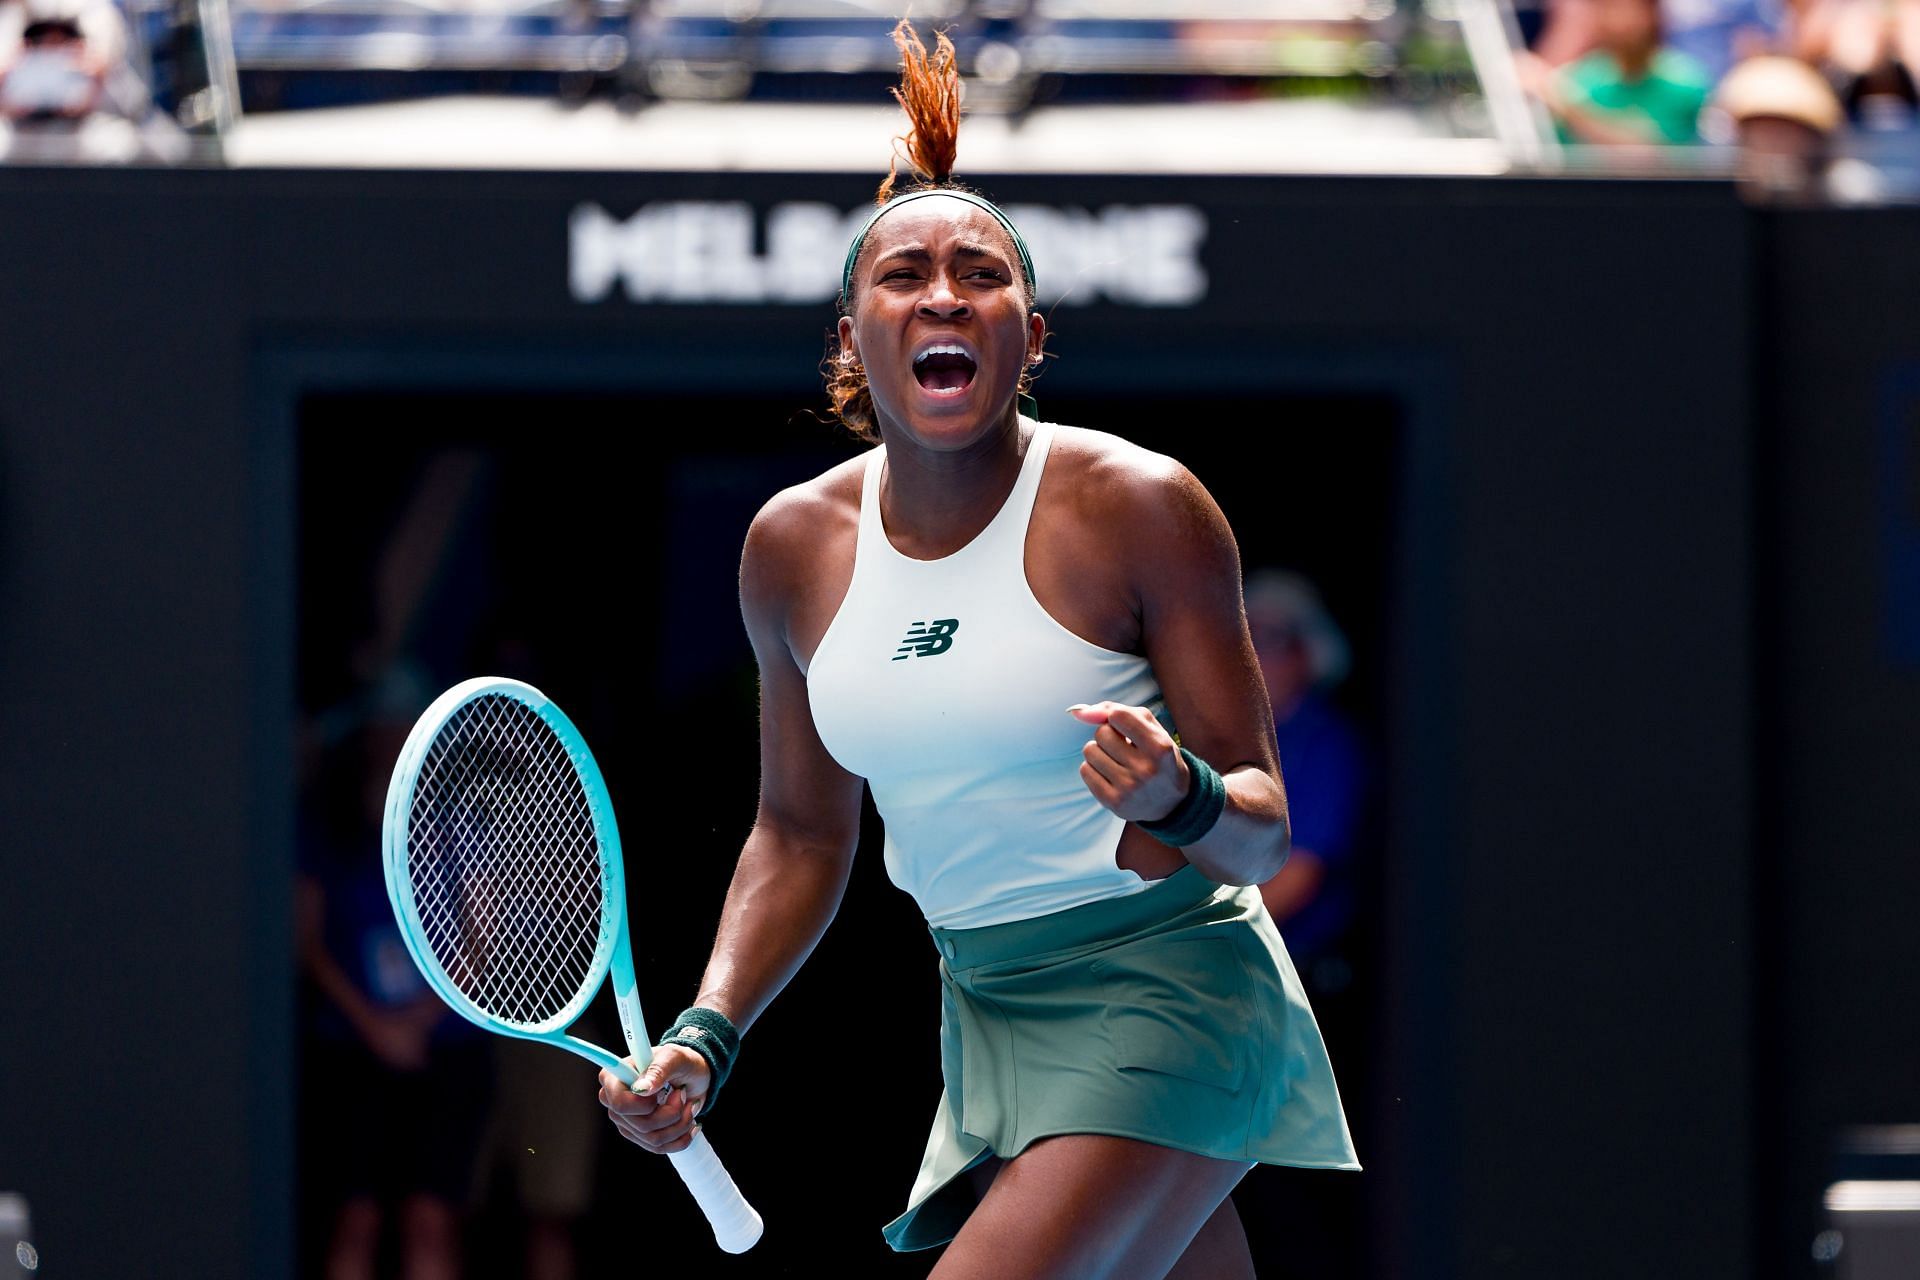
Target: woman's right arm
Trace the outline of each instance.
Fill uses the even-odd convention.
[[[815,505],[821,500],[788,491],[764,508],[748,532],[740,573],[741,608],[760,672],[761,714],[759,758],[761,785],[757,815],[736,867],[696,1004],[721,1012],[743,1033],[790,980],[821,938],[842,900],[857,841],[863,780],[840,767],[823,746],[813,723],[805,679],[788,636],[793,606],[812,585],[820,523]],[[687,1145],[709,1084],[705,1060],[678,1046],[665,1046],[632,1091],[603,1071],[601,1097],[622,1135],[651,1151],[672,1152]],[[658,1098],[662,1085],[677,1086],[664,1098]]]

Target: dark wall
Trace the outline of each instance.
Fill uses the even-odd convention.
[[[251,565],[257,529],[243,347],[229,207],[196,175],[26,174],[4,174],[0,239],[15,249],[0,288],[0,656],[1,832],[6,923],[0,930],[0,1180],[29,1196],[47,1264],[91,1275],[179,1272],[238,1275],[276,1256],[284,1221],[257,1188],[286,1181],[274,1110],[257,1101],[284,1064],[284,1037],[273,994],[286,983],[286,874],[258,832],[281,772],[258,730],[285,658],[251,641],[268,590]]]
[[[1181,181],[1007,179],[982,183],[1004,200],[1086,205],[1190,202],[1206,213],[1206,298],[1182,309],[1103,303],[1058,312],[1060,360],[1043,397],[1181,396],[1374,395],[1404,406],[1395,515],[1386,1053],[1368,1109],[1371,1246],[1380,1275],[1753,1275],[1776,1193],[1750,1177],[1762,1121],[1752,1065],[1765,938],[1754,935],[1756,600],[1755,308],[1780,247],[1719,185],[1299,179]],[[0,1182],[32,1197],[43,1255],[67,1274],[287,1274],[291,1231],[289,827],[296,407],[300,394],[374,389],[780,395],[809,387],[831,315],[825,305],[576,303],[567,291],[567,215],[583,199],[621,216],[663,198],[863,201],[868,177],[76,172],[0,171],[0,237],[19,251],[0,277],[0,816],[0,879],[9,908],[0,944]],[[1212,422],[1288,486],[1287,453],[1259,422]],[[1847,737],[1847,704],[1821,699],[1779,727]],[[1855,376],[1841,352],[1791,385],[1782,412],[1821,404],[1824,369]],[[1811,808],[1772,877],[1834,844]],[[791,1067],[807,1022],[790,1014],[793,1039],[758,1051]],[[1878,790],[1848,820],[1871,826],[1893,811]],[[1889,1070],[1863,1039],[1859,1070],[1885,1085]]]
[[[1768,1137],[1768,1197],[1788,1210],[1769,1224],[1768,1244],[1786,1258],[1804,1259],[1819,1227],[1819,1192],[1836,1175],[1836,1141],[1845,1126],[1913,1122],[1915,1063],[1920,1063],[1920,945],[1913,909],[1920,900],[1920,731],[1920,326],[1914,306],[1920,295],[1920,210],[1853,213],[1796,211],[1767,225],[1771,330],[1765,379],[1766,547],[1759,630],[1766,636],[1759,768],[1763,911],[1756,974],[1772,996],[1760,1052],[1763,1092],[1756,1126]]]

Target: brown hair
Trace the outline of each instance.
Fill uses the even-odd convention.
[[[902,84],[890,90],[909,120],[909,134],[895,137],[896,146],[887,176],[876,192],[875,205],[883,205],[892,197],[902,145],[907,159],[925,187],[949,185],[954,167],[961,113],[961,86],[954,47],[945,32],[936,32],[935,52],[930,56],[918,35],[903,18],[894,28],[893,39],[902,56]]]
[[[902,151],[916,178],[909,190],[967,189],[952,179],[961,114],[961,85],[954,46],[944,32],[938,32],[932,53],[904,18],[891,33],[902,58],[901,84],[891,91],[908,118],[909,133],[897,137],[888,173],[876,192],[875,205],[884,206],[894,197]],[[832,413],[854,436],[868,443],[881,442],[865,372],[839,340],[837,325],[821,367]],[[1030,391],[1031,371],[1023,370],[1016,393],[1025,394]],[[1032,279],[1022,281],[1030,311],[1035,301]],[[839,313],[852,314],[851,293],[840,297]]]

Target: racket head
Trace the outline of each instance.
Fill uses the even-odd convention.
[[[603,983],[624,933],[625,894],[619,838],[603,777],[581,734],[564,712],[533,686],[504,677],[478,677],[449,688],[421,714],[401,751],[391,778],[383,820],[382,851],[387,892],[408,951],[435,994],[469,1021],[495,1032],[560,1043]]]

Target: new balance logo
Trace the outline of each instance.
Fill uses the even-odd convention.
[[[928,657],[939,655],[952,647],[952,637],[959,625],[957,619],[936,619],[930,624],[920,621],[915,622],[893,658],[896,661],[915,656]]]

